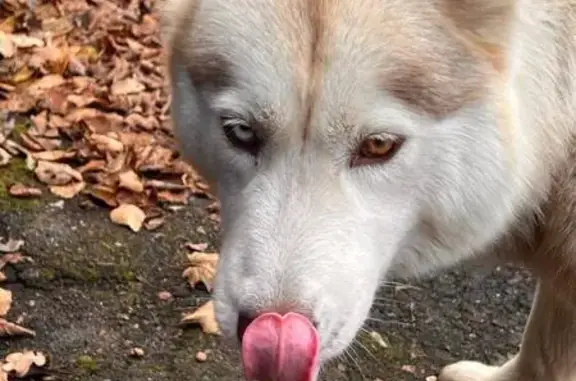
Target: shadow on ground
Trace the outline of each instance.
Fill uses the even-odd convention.
[[[14,304],[9,316],[12,321],[22,315],[26,327],[36,330],[37,337],[30,339],[15,339],[0,341],[0,355],[23,348],[38,349],[50,354],[56,379],[91,381],[133,381],[240,380],[237,352],[216,338],[208,337],[195,328],[182,329],[177,326],[182,313],[205,301],[208,295],[188,288],[181,277],[185,264],[182,246],[185,242],[206,241],[215,247],[217,234],[200,204],[172,213],[163,227],[154,232],[144,231],[137,234],[109,222],[106,209],[98,208],[87,210],[70,200],[64,207],[44,202],[25,208],[10,208],[0,211],[0,236],[24,239],[26,253],[35,260],[35,264],[15,265],[7,270],[8,282],[2,285],[14,292]],[[326,370],[324,379],[336,381],[391,380],[397,381],[424,380],[446,363],[463,358],[485,361],[502,361],[516,350],[530,305],[532,294],[532,282],[526,273],[510,268],[497,268],[492,271],[466,272],[462,270],[446,272],[408,287],[392,286],[383,288],[366,329],[379,332],[388,346],[384,348],[366,334],[359,336],[358,342],[349,353]],[[132,347],[143,347],[146,356],[138,359],[127,356]],[[170,301],[160,301],[157,296],[158,291],[170,291],[175,297]],[[195,353],[200,350],[209,352],[206,363],[196,363]]]

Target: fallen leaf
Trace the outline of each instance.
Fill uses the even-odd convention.
[[[8,312],[10,310],[12,302],[12,293],[11,291],[0,288],[0,316],[5,316]]]
[[[130,170],[119,174],[119,186],[137,193],[140,193],[144,191],[144,186],[142,182],[134,171]]]
[[[184,325],[188,325],[199,324],[201,327],[203,332],[207,334],[220,335],[220,330],[217,322],[215,316],[213,301],[208,301],[193,312],[184,315],[180,323]]]
[[[138,127],[150,131],[160,128],[160,123],[155,117],[151,116],[145,117],[139,114],[134,114],[129,115],[125,120],[126,124],[131,127]]]
[[[10,253],[17,252],[24,245],[24,241],[22,240],[9,239],[6,243],[2,243],[0,240],[0,252],[6,253]]]
[[[8,34],[7,34],[2,31],[0,31],[0,55],[2,55],[4,59],[12,58],[15,55],[17,48],[16,46]]]
[[[9,36],[9,37],[15,46],[19,48],[23,48],[40,47],[44,46],[44,41],[38,38],[33,37],[22,34],[13,34]]]
[[[13,372],[17,377],[22,378],[27,376],[33,365],[39,367],[43,367],[47,361],[46,356],[42,352],[28,351],[21,352],[15,352],[10,354],[5,357],[2,367],[3,371],[9,374]]]
[[[166,191],[161,191],[157,193],[158,200],[170,203],[183,204],[187,204],[189,200],[190,196],[189,191],[180,191],[178,192],[174,191],[170,191],[164,190]]]
[[[22,262],[27,259],[30,260],[30,258],[23,256],[21,253],[17,252],[10,252],[12,253],[3,254],[0,258],[0,269],[1,269],[8,263],[12,264],[16,264]]]
[[[14,323],[12,323],[4,319],[0,318],[0,337],[19,336],[32,336],[33,338],[37,334],[32,330],[23,327]]]
[[[71,151],[55,150],[50,150],[52,151],[47,151],[35,152],[30,155],[36,160],[51,161],[58,161],[64,159],[70,159],[76,157],[76,152]]]
[[[123,144],[119,141],[115,139],[105,135],[97,134],[93,134],[89,137],[96,146],[97,146],[99,150],[106,152],[123,152],[124,148]]]
[[[70,166],[66,164],[51,162],[49,161],[39,160],[37,165],[34,171],[38,179],[42,182],[49,185],[65,185],[74,180],[79,181],[83,181],[82,174],[75,170]]]
[[[0,166],[4,166],[8,164],[9,163],[12,156],[11,156],[7,151],[0,147]]]
[[[103,185],[98,185],[90,187],[86,192],[88,195],[98,200],[103,202],[107,205],[111,207],[117,207],[119,203],[116,199],[116,194],[115,190],[107,186]]]
[[[188,261],[190,262],[190,266],[184,270],[182,276],[186,278],[191,287],[196,287],[196,284],[203,283],[210,292],[212,288],[212,283],[215,276],[219,257],[218,253],[195,252],[187,255]]]
[[[389,346],[383,338],[379,333],[375,331],[371,331],[369,334],[376,342],[379,345],[383,348],[388,348]]]
[[[401,369],[406,372],[414,374],[416,371],[416,367],[413,365],[402,365]]]
[[[138,347],[131,348],[129,355],[133,357],[143,357],[145,353],[143,349]]]
[[[75,182],[65,185],[53,185],[49,187],[50,191],[55,195],[62,198],[66,199],[70,199],[74,197],[86,188],[86,184],[83,180],[79,182]]]
[[[185,244],[185,247],[192,251],[205,251],[208,247],[209,246],[208,243],[204,242],[196,243],[190,243],[190,242]]]
[[[28,80],[34,75],[34,71],[31,69],[26,65],[24,65],[15,73],[11,79],[12,83],[17,84],[24,82]]]
[[[145,220],[144,227],[148,230],[154,230],[162,226],[165,222],[165,218],[161,216],[159,217],[152,218],[146,221]]]
[[[114,223],[127,226],[135,232],[138,232],[141,228],[146,217],[145,213],[137,206],[132,204],[123,204],[114,209],[110,213],[110,218]]]
[[[128,78],[115,82],[111,87],[111,91],[112,95],[125,95],[130,94],[139,93],[145,90],[145,86],[137,80],[133,78]]]
[[[25,185],[21,183],[16,183],[12,185],[11,185],[9,189],[9,194],[16,197],[37,197],[42,195],[42,190],[38,188]]]
[[[65,79],[61,75],[57,74],[52,74],[43,77],[38,80],[29,86],[27,89],[28,92],[34,95],[38,95],[45,91],[61,85],[65,83]]]

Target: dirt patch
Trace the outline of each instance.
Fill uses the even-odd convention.
[[[206,241],[215,249],[218,234],[201,201],[169,216],[165,225],[156,231],[136,233],[110,223],[102,209],[83,209],[73,200],[64,205],[47,202],[30,209],[2,211],[0,215],[0,236],[25,239],[27,252],[36,262],[9,267],[7,288],[14,292],[14,305],[10,314],[12,318],[23,316],[25,325],[37,331],[37,338],[0,341],[0,354],[24,348],[34,348],[50,354],[57,379],[90,381],[115,380],[129,381],[144,380],[240,380],[239,360],[236,348],[220,339],[204,335],[196,328],[182,329],[178,327],[180,315],[207,300],[209,294],[191,290],[181,276],[186,263],[182,244],[192,241]],[[365,330],[377,330],[387,345],[385,349],[366,333],[361,334],[349,352],[325,369],[324,380],[422,380],[448,362],[463,358],[499,362],[515,351],[530,304],[532,283],[527,275],[514,269],[501,268],[491,272],[476,272],[472,275],[457,271],[442,274],[415,285],[421,288],[408,288],[391,285],[382,289]],[[208,362],[197,363],[194,356],[198,350],[208,351]],[[138,346],[146,352],[143,358],[129,357],[129,350]],[[161,301],[156,294],[167,290],[175,297],[169,301]]]

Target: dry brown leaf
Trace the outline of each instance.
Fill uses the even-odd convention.
[[[61,75],[57,74],[52,74],[43,77],[38,80],[29,86],[27,89],[29,93],[34,95],[38,95],[45,91],[61,85],[65,83],[65,79]]]
[[[205,251],[208,247],[209,246],[208,243],[204,242],[196,243],[190,243],[190,242],[185,244],[185,247],[192,251],[201,251],[199,252]]]
[[[22,34],[10,34],[9,37],[15,46],[19,48],[23,48],[40,47],[44,46],[44,41],[38,38],[33,37]]]
[[[25,260],[30,260],[30,258],[28,257],[23,256],[21,253],[17,252],[10,252],[12,253],[3,254],[0,258],[0,269],[4,267],[7,263],[14,264],[16,264],[24,261]]]
[[[0,317],[6,315],[10,309],[11,308],[12,300],[12,293],[11,291],[0,288]]]
[[[37,197],[42,195],[42,190],[38,188],[30,186],[20,183],[16,183],[11,185],[9,189],[9,194],[16,197]]]
[[[162,191],[157,193],[158,200],[170,203],[183,204],[187,204],[190,198],[190,194],[188,190],[177,192],[169,191],[165,190],[167,191]]]
[[[46,356],[42,352],[28,351],[30,350],[22,352],[14,352],[6,356],[2,369],[5,372],[9,374],[13,372],[17,377],[22,378],[27,376],[33,365],[39,367],[43,367],[47,361]]]
[[[145,90],[145,86],[140,82],[134,78],[127,78],[116,82],[111,86],[110,90],[112,95],[123,95],[139,93]]]
[[[144,227],[148,230],[154,230],[162,226],[165,222],[165,218],[163,217],[156,217],[148,220],[144,223]]]
[[[213,301],[208,301],[193,312],[184,315],[181,321],[182,325],[199,324],[201,327],[203,332],[207,334],[220,335],[220,330],[217,322],[215,316]]]
[[[68,159],[76,157],[76,152],[71,151],[57,150],[52,150],[50,151],[44,151],[31,153],[32,157],[37,160],[50,161],[58,161],[64,159]]]
[[[0,147],[0,167],[3,166],[7,165],[10,161],[11,157],[12,157],[7,151]]]
[[[141,228],[146,217],[145,213],[138,206],[131,204],[123,204],[114,209],[110,213],[110,218],[114,223],[127,226],[135,232],[138,232]]]
[[[70,199],[74,197],[86,188],[86,184],[83,180],[79,182],[75,182],[65,185],[53,185],[49,187],[50,191],[55,195],[62,198],[66,199]]]
[[[21,141],[23,146],[29,150],[34,151],[42,151],[43,149],[42,145],[39,144],[33,137],[29,136],[27,132],[23,132],[19,135],[20,141]]]
[[[143,349],[138,347],[133,347],[135,348],[131,348],[129,352],[129,355],[133,357],[142,357],[146,354],[145,353]]]
[[[95,171],[101,171],[105,169],[106,165],[106,161],[102,160],[92,160],[80,167],[76,168],[80,173]]]
[[[0,318],[0,337],[21,336],[32,336],[32,337],[36,336],[35,331],[28,329],[14,323],[8,321],[4,319]]]
[[[98,149],[104,152],[123,152],[124,148],[123,144],[119,141],[111,137],[105,135],[99,134],[92,134],[90,137],[91,141],[96,145]]]
[[[150,131],[157,129],[161,126],[159,122],[154,116],[145,117],[139,114],[134,113],[129,115],[125,120],[126,124],[131,127],[138,127]]]
[[[219,258],[218,253],[195,252],[187,255],[188,261],[190,262],[190,266],[183,272],[182,276],[186,278],[191,287],[196,287],[196,285],[200,283],[204,284],[209,291],[211,291],[213,280],[216,274],[216,270]]]
[[[42,182],[49,185],[64,185],[68,184],[74,180],[79,181],[83,181],[82,174],[75,170],[70,166],[66,164],[51,162],[49,161],[39,160],[37,165],[34,171],[38,179]]]
[[[15,55],[17,48],[16,46],[10,37],[10,35],[1,31],[0,32],[0,55],[2,55],[4,59],[12,58]]]
[[[119,203],[116,199],[116,193],[115,189],[109,187],[104,185],[96,185],[88,189],[86,193],[90,196],[105,203],[106,204],[111,207],[117,207]]]
[[[24,82],[28,80],[34,75],[34,71],[31,69],[26,65],[24,65],[15,73],[11,79],[12,83],[17,84]]]
[[[10,253],[17,252],[24,245],[24,241],[22,240],[9,239],[6,243],[2,243],[0,238],[0,252],[5,253]]]
[[[119,187],[127,189],[137,193],[140,193],[144,191],[144,186],[142,182],[134,171],[130,170],[119,174]]]

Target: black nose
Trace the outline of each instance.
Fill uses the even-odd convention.
[[[246,313],[240,313],[238,318],[237,331],[237,336],[239,341],[242,342],[242,339],[246,330],[249,325],[255,318],[255,316],[250,315]]]

